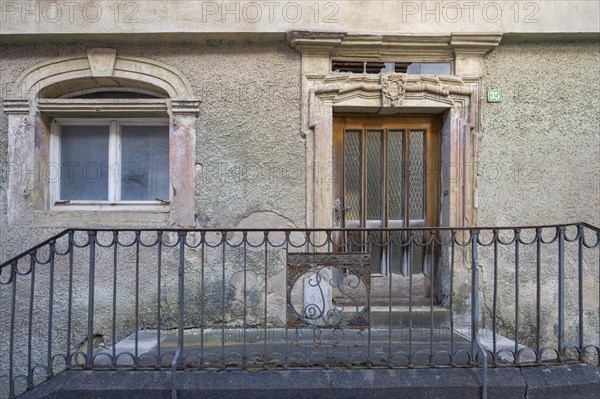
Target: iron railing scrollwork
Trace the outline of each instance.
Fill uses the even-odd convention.
[[[482,396],[487,395],[487,368],[586,362],[600,366],[600,310],[596,299],[600,296],[600,229],[584,223],[564,225],[505,227],[374,229],[135,229],[68,229],[0,264],[0,398],[12,398],[66,369],[160,369],[173,371],[173,397],[177,394],[176,370],[279,369],[316,367],[375,368],[482,367]],[[373,262],[397,262],[393,268],[373,268]],[[387,271],[387,275],[372,275],[374,269]]]
[[[345,331],[349,328],[358,330],[353,338],[355,346],[361,346],[370,341],[365,335],[365,331],[369,326],[370,302],[370,256],[364,253],[287,253],[287,327],[295,332],[292,346],[299,346],[300,329],[309,327],[313,336],[313,344],[321,347],[323,334],[329,334],[335,338],[346,337]],[[339,346],[346,340],[336,339],[330,345]]]

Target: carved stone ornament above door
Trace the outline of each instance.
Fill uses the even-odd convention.
[[[406,83],[407,79],[406,74],[395,74],[381,74],[381,81],[383,96],[383,106],[399,106],[404,100],[404,96],[406,89]]]

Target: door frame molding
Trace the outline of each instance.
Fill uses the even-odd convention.
[[[306,140],[306,228],[329,228],[333,227],[334,192],[333,188],[336,177],[333,168],[333,114],[339,112],[364,113],[387,115],[404,113],[441,115],[441,142],[440,226],[467,227],[477,225],[477,142],[480,130],[480,102],[483,98],[481,79],[484,72],[484,56],[498,46],[503,34],[473,34],[467,33],[425,36],[403,35],[351,34],[339,32],[290,31],[286,35],[289,45],[301,53],[302,71],[301,128]],[[454,75],[430,76],[385,73],[377,74],[354,74],[332,73],[332,59],[375,61],[428,61],[453,62]],[[440,296],[440,303],[447,304],[449,296],[450,255],[445,251],[441,257],[440,274],[436,281],[435,293]],[[467,260],[453,269],[456,281],[468,280],[471,266]]]
[[[477,139],[480,128],[479,104],[481,97],[481,76],[483,72],[483,56],[497,46],[502,38],[502,34],[455,34],[431,36],[349,34],[340,32],[289,31],[287,35],[288,43],[302,54],[302,128],[306,137],[307,153],[307,193],[306,226],[312,228],[329,228],[333,227],[334,185],[337,178],[333,165],[333,115],[338,112],[389,115],[401,113],[441,115],[442,146],[441,150],[440,225],[457,227],[474,226],[476,222],[476,181]],[[371,74],[344,74],[331,72],[331,60],[335,58],[388,61],[407,59],[414,56],[426,61],[452,61],[455,75],[432,76],[391,73]]]
[[[307,187],[307,226],[317,228],[329,228],[333,226],[332,213],[334,202],[334,186],[338,179],[333,160],[333,117],[338,112],[368,113],[375,115],[386,115],[402,113],[439,114],[441,121],[441,169],[439,175],[441,184],[440,213],[439,221],[442,226],[463,227],[475,225],[474,191],[478,116],[478,103],[476,99],[479,88],[479,81],[458,82],[454,79],[434,78],[438,81],[432,88],[426,87],[430,77],[408,77],[404,102],[398,106],[382,106],[384,84],[374,82],[372,77],[362,76],[337,76],[327,76],[322,80],[326,85],[335,82],[336,89],[310,89],[310,98],[308,108],[307,158],[308,162]],[[372,99],[364,98],[378,89],[377,106],[371,106],[364,104]],[[382,74],[381,81],[389,74]]]

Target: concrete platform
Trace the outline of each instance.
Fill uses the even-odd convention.
[[[262,368],[265,364],[272,368],[313,367],[317,366],[344,367],[349,366],[366,368],[370,364],[376,367],[405,367],[410,365],[428,367],[432,361],[441,366],[468,365],[471,342],[462,335],[449,329],[403,328],[339,329],[320,329],[318,333],[311,329],[297,331],[293,329],[228,329],[190,329],[185,331],[183,368]],[[117,356],[116,367],[133,366],[136,353],[139,358],[138,366],[153,367],[170,367],[178,343],[176,331],[162,332],[159,337],[156,330],[138,331],[137,337],[133,334],[117,344],[114,353],[111,347],[103,350],[94,359],[95,368],[112,368],[112,354]],[[452,359],[447,352],[456,354]],[[409,354],[415,355],[409,360]]]

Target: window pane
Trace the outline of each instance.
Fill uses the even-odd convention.
[[[169,139],[168,126],[121,126],[121,133],[121,200],[169,200]]]
[[[424,147],[424,131],[410,131],[410,152],[409,156],[410,160],[409,179],[409,218],[412,220],[420,220],[424,219],[424,176],[423,169],[424,161],[423,157]]]
[[[406,72],[408,74],[414,74],[437,75],[447,75],[451,74],[451,63],[422,63],[416,62],[409,65]]]
[[[345,191],[344,206],[350,208],[345,213],[345,220],[360,220],[360,169],[361,165],[360,144],[360,131],[346,131],[344,137],[345,146],[344,153],[344,173]]]
[[[449,62],[407,62],[371,61],[367,62],[361,61],[344,61],[334,60],[332,63],[332,71],[338,73],[380,73],[391,72],[413,74],[440,75],[447,75],[452,74],[452,64]]]
[[[97,92],[86,93],[80,94],[69,97],[69,98],[80,99],[144,99],[155,99],[160,97],[154,95],[143,93],[123,91],[101,91]]]
[[[421,70],[421,74],[443,75],[447,75],[451,74],[451,63],[422,63]]]
[[[403,130],[390,130],[388,133],[388,172],[388,218],[391,220],[399,220],[403,219],[402,205],[403,183],[402,181],[403,175],[402,167],[403,163],[403,147],[402,149],[403,134]]]
[[[381,168],[382,164],[381,159],[381,131],[367,131],[367,215],[367,220],[381,220]]]
[[[421,68],[422,64],[420,63],[411,63],[407,68],[406,74],[421,74]]]
[[[108,160],[109,126],[61,126],[60,145],[61,165],[60,200],[108,200]]]

